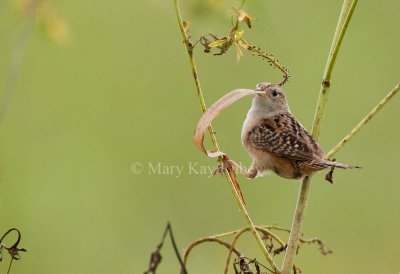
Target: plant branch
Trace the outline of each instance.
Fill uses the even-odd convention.
[[[246,258],[242,253],[237,250],[236,246],[239,239],[244,233],[250,231],[250,227],[244,227],[244,228],[201,238],[192,242],[187,248],[184,255],[184,266],[187,261],[189,256],[195,247],[201,244],[209,242],[216,242],[223,245],[229,249],[225,264],[224,273],[228,273],[228,269],[230,264],[232,253],[236,253],[237,257]],[[256,230],[262,233],[264,242],[266,240],[266,245],[268,249],[274,256],[280,254],[286,250],[287,244],[275,233],[271,231],[275,230],[274,231],[290,233],[290,230],[276,225],[271,225],[265,226],[255,226]],[[314,238],[308,239],[300,238],[300,244],[314,244],[318,245],[321,254],[326,255],[332,253],[332,250],[327,249],[323,241],[318,238]],[[234,236],[231,243],[221,240],[220,238],[229,236]],[[277,274],[276,270],[273,270],[268,267],[261,265],[268,270],[268,273]],[[293,265],[293,269],[294,273],[301,273],[300,269]],[[275,241],[279,246],[275,248]]]
[[[247,224],[252,232],[263,254],[275,271],[277,268],[271,256],[265,246],[260,236],[257,232],[254,225],[252,220],[247,210],[239,191],[235,174],[231,167],[228,167],[224,172],[225,175],[229,182],[229,185],[236,201],[245,219]],[[182,19],[178,3],[178,0],[174,0],[175,9],[178,22],[180,30],[188,55],[190,63],[192,69],[192,73],[195,83],[199,102],[203,113],[206,111],[206,107],[204,97],[203,95],[193,54],[193,47],[189,40],[189,37],[185,29],[186,24]],[[211,125],[208,128],[208,130],[213,147],[215,151],[219,151],[217,140],[213,129]],[[223,158],[219,157],[220,164],[223,164]]]
[[[358,0],[344,0],[331,47],[324,73],[318,102],[313,123],[312,135],[316,140],[318,139],[322,120],[324,114],[330,86],[332,73],[343,38],[345,34]],[[287,249],[281,271],[281,274],[289,274],[289,273],[293,267],[295,258],[301,235],[302,225],[303,222],[311,185],[311,177],[306,177],[302,182],[298,198]]]
[[[309,194],[310,188],[310,177],[306,177],[302,182],[296,208],[292,224],[292,227],[285,255],[281,272],[281,274],[288,274],[292,268],[299,244],[299,242],[301,235],[302,223],[304,219],[305,211]]]
[[[14,258],[12,256],[11,258],[7,272],[7,274],[10,274],[11,269]]]
[[[282,86],[287,82],[289,81],[290,76],[288,71],[286,67],[279,63],[279,61],[271,54],[266,52],[248,42],[243,39],[240,40],[242,46],[253,53],[253,55],[256,55],[261,57],[269,62],[269,63],[282,72],[283,76],[283,80],[278,84]]]
[[[160,246],[161,249],[161,245],[162,246],[168,232],[169,232],[170,237],[173,248],[176,256],[181,266],[181,273],[183,274],[187,274],[187,271],[182,260],[175,240],[174,237],[172,230],[171,224],[168,221],[166,229],[163,235],[162,242]]]
[[[232,253],[238,240],[241,236],[244,233],[250,230],[247,226],[246,228],[240,229],[242,230],[235,231],[235,235],[231,243],[231,248],[230,246],[228,254],[227,256],[224,270],[224,274],[227,274],[228,272],[230,262]],[[261,232],[265,235],[269,235],[270,236],[275,240],[284,248],[285,244],[277,235],[273,233],[265,227],[261,226],[256,226],[255,229]],[[273,271],[269,270],[273,273],[275,273]]]
[[[279,226],[277,225],[271,225],[265,226],[266,225],[262,226],[256,226],[259,227],[270,230],[284,231],[290,233],[290,230]],[[231,231],[219,234],[214,235],[211,237],[216,238],[220,238],[228,236],[234,235],[240,232],[243,229],[239,229],[237,230]]]
[[[183,261],[181,257],[174,237],[171,224],[168,222],[163,234],[161,241],[157,246],[155,250],[151,253],[149,265],[148,269],[143,273],[146,274],[155,274],[162,260],[161,250],[163,246],[167,236],[168,234],[171,241],[175,254],[176,257],[181,267],[181,274],[186,274],[188,273],[184,265]]]
[[[347,135],[333,148],[329,151],[325,157],[325,158],[329,159],[336,153],[355,136],[373,117],[392,99],[397,93],[400,89],[400,84],[397,84],[373,109],[368,113],[360,123],[355,126],[353,130]]]
[[[183,264],[186,268],[186,266],[188,259],[189,256],[192,250],[198,245],[208,242],[215,242],[220,244],[223,245],[230,250],[232,246],[231,245],[231,244],[223,240],[217,238],[211,237],[204,237],[206,238],[202,238],[191,243],[186,250],[184,254],[183,260]],[[238,257],[242,256],[242,254],[237,248],[233,247],[232,250]]]
[[[336,29],[332,43],[325,69],[320,89],[319,97],[315,114],[313,124],[312,134],[315,139],[318,139],[320,133],[321,123],[326,109],[326,105],[330,89],[332,72],[334,68],[341,44],[352,16],[354,10],[359,0],[344,0],[338,23]]]

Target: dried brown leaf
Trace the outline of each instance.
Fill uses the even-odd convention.
[[[253,27],[251,25],[251,20],[255,20],[257,19],[253,16],[249,14],[242,9],[236,9],[235,12],[239,21],[245,23],[249,28]]]
[[[263,92],[247,89],[237,89],[228,93],[218,100],[210,107],[205,112],[200,119],[197,125],[194,135],[194,143],[196,146],[198,148],[209,157],[217,157],[227,155],[221,151],[216,151],[208,150],[204,147],[203,143],[204,137],[204,133],[209,125],[221,112],[232,104],[245,96],[258,94]]]

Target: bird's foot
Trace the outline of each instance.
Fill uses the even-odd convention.
[[[226,156],[224,156],[223,161],[223,163],[218,165],[214,170],[212,173],[214,175],[219,174],[223,175],[225,169],[230,169],[236,172],[239,172],[244,175],[248,178],[252,179],[255,178],[258,172],[256,168],[252,166],[249,170],[243,167],[239,164],[232,160],[231,160]]]
[[[247,169],[243,167],[239,164],[232,160],[227,159],[227,161],[226,161],[229,166],[236,171],[237,171],[246,176],[247,178],[251,179],[255,178],[258,172],[256,168],[253,166],[252,166],[248,169]]]
[[[218,175],[216,174],[222,175],[224,174],[224,170],[226,169],[224,162],[223,164],[218,164],[216,168],[213,169],[212,174],[213,176]]]
[[[224,170],[229,169],[227,168],[232,168],[232,166],[228,157],[225,154],[222,159],[222,163],[219,163],[217,167],[212,171],[212,175],[215,176],[217,174],[223,175],[224,174]]]

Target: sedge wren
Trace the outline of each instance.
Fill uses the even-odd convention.
[[[253,178],[270,170],[282,177],[290,179],[300,179],[304,177],[326,168],[340,168],[347,169],[356,167],[331,161],[324,158],[325,154],[319,145],[314,139],[290,112],[287,102],[284,90],[279,85],[268,83],[259,83],[256,87],[256,91],[264,91],[254,96],[251,107],[244,122],[242,132],[242,142],[244,147],[252,158],[252,163],[250,168],[246,170],[233,161],[228,160],[228,164],[233,165],[249,178]]]

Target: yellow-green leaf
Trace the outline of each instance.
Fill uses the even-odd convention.
[[[209,44],[207,45],[212,48],[214,47],[217,47],[223,45],[228,41],[224,39],[221,40],[216,40],[212,42]]]
[[[239,32],[235,32],[234,36],[234,40],[236,41],[240,40],[244,32],[244,30],[243,30]]]
[[[236,44],[233,45],[236,47],[236,53],[237,61],[240,61],[240,59],[243,55],[243,53],[239,46]]]
[[[243,39],[239,39],[238,41],[237,39],[237,43],[242,47],[246,49],[249,49],[249,44],[245,41]]]

